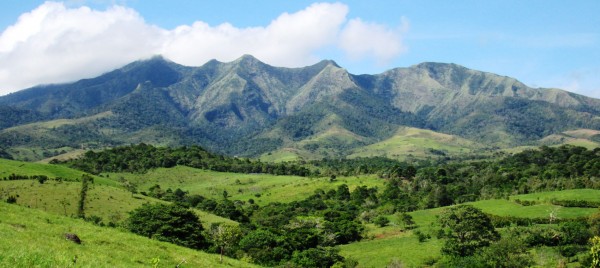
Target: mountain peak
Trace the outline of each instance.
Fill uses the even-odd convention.
[[[262,63],[260,60],[253,56],[249,54],[245,54],[243,55],[234,61],[235,62],[250,63],[254,63],[259,62],[257,63]]]
[[[334,60],[321,60],[323,61],[319,62],[320,64],[327,65],[331,65],[338,68],[342,68],[341,66],[337,64]]]

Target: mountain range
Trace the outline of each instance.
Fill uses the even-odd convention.
[[[330,59],[302,68],[271,67],[248,54],[234,61],[225,63],[213,60],[199,67],[182,66],[158,56],[147,60],[135,62],[97,77],[66,84],[38,86],[0,97],[0,156],[29,160],[37,160],[78,150],[100,148],[140,142],[169,146],[198,144],[212,151],[229,155],[285,159],[360,156],[441,155],[484,149],[559,143],[574,138],[596,147],[600,141],[600,100],[557,89],[531,88],[513,78],[469,69],[455,64],[426,62],[406,68],[396,68],[377,75],[353,75]]]

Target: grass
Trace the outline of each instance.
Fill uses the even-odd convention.
[[[181,267],[255,267],[254,265],[231,259],[225,258],[223,263],[219,263],[219,256],[158,241],[135,235],[118,229],[98,227],[83,221],[0,202],[0,238],[0,267],[151,267],[153,258],[159,260],[159,267],[174,267],[181,263]],[[83,242],[79,245],[65,239],[64,233],[76,233]]]
[[[360,157],[385,156],[397,159],[404,160],[411,157],[418,158],[424,158],[433,156],[432,150],[440,151],[449,154],[469,153],[473,149],[483,147],[474,142],[454,136],[428,130],[406,127],[401,127],[395,135],[390,138],[383,141],[366,146],[355,150],[349,157]]]
[[[7,177],[12,174],[31,176],[36,175],[45,175],[51,178],[61,177],[68,180],[76,180],[80,179],[82,175],[87,173],[59,165],[54,165],[39,163],[24,162],[4,159],[0,159],[0,179]],[[105,185],[118,186],[119,184],[115,181],[95,176],[93,176],[95,183]]]
[[[152,170],[145,174],[115,173],[103,174],[107,178],[116,179],[122,177],[139,185],[137,190],[146,191],[155,184],[159,184],[163,190],[170,188],[174,190],[179,188],[192,194],[199,194],[206,197],[215,198],[223,198],[223,192],[227,191],[229,198],[236,200],[243,200],[254,199],[256,203],[262,205],[274,202],[287,202],[301,200],[311,195],[318,189],[334,189],[343,184],[347,184],[351,190],[358,186],[364,185],[370,187],[383,187],[384,181],[374,176],[348,177],[340,177],[334,182],[330,182],[328,178],[312,178],[293,176],[278,176],[266,174],[251,174],[229,173],[209,171],[182,166],[171,168],[161,168]]]
[[[297,150],[289,148],[285,148],[279,150],[261,155],[260,160],[263,162],[274,162],[272,163],[286,162],[299,160],[301,158],[299,154],[296,152]]]
[[[587,201],[600,202],[600,190],[590,189],[573,189],[569,190],[558,191],[548,192],[544,192],[536,193],[521,195],[515,195],[510,197],[511,201],[512,200],[520,199],[518,200],[537,201],[548,202],[554,199],[557,200],[582,200]]]
[[[77,215],[77,206],[81,187],[81,183],[75,182],[66,182],[48,181],[42,184],[34,180],[19,180],[17,181],[0,181],[0,196],[3,202],[10,195],[17,196],[17,204],[25,207],[37,209],[60,215],[69,216]],[[103,219],[104,224],[111,222],[119,223],[128,218],[128,212],[133,210],[145,203],[163,202],[162,201],[140,195],[133,195],[129,192],[119,188],[102,185],[93,184],[88,191],[85,207],[86,216],[97,216]],[[206,228],[213,222],[223,222],[234,223],[233,221],[205,212],[199,210],[195,210]]]
[[[472,203],[471,204],[476,207],[487,213],[500,216],[509,216],[529,218],[538,218],[549,217],[549,214],[554,211],[558,218],[575,218],[588,216],[599,210],[595,208],[563,207],[549,204],[541,204],[529,206],[522,206],[514,202],[506,200],[485,200]]]
[[[396,259],[402,262],[406,267],[422,267],[424,262],[433,258],[439,258],[442,242],[434,238],[424,242],[419,242],[415,236],[409,235],[387,239],[382,239],[366,240],[359,242],[346,245],[340,246],[340,254],[345,257],[354,259],[358,261],[360,267],[386,267],[392,260]]]

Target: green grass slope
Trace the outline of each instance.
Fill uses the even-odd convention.
[[[81,183],[64,181],[62,182],[52,181],[48,181],[42,184],[34,180],[19,180],[15,181],[0,181],[0,198],[4,201],[10,195],[17,196],[17,204],[25,207],[37,209],[60,215],[69,216],[77,215],[77,206],[81,187]],[[87,195],[85,207],[86,217],[95,216],[102,218],[104,224],[108,224],[109,222],[120,223],[129,217],[128,212],[133,210],[145,203],[164,202],[156,199],[137,194],[133,195],[129,192],[120,188],[103,185],[92,184]],[[200,218],[204,226],[208,228],[211,223],[218,222],[236,223],[232,221],[200,210],[194,210]]]
[[[0,179],[7,177],[12,174],[31,176],[36,175],[45,175],[51,178],[60,177],[71,181],[80,179],[85,172],[58,165],[53,165],[41,163],[34,163],[3,159],[0,158]],[[118,186],[117,182],[100,177],[92,176],[96,184],[108,185],[113,186]]]
[[[383,156],[403,160],[410,158],[414,158],[421,159],[441,154],[450,155],[462,154],[471,152],[475,149],[484,147],[477,143],[455,136],[436,132],[429,130],[407,127],[400,127],[394,136],[380,142],[356,149],[353,152],[349,157],[362,157]]]
[[[586,129],[575,129],[577,130],[572,130],[547,136],[539,140],[538,143],[541,145],[554,146],[558,146],[562,145],[567,144],[584,147],[588,149],[592,149],[600,147],[600,143],[598,142],[597,137],[600,137],[600,131],[596,130]]]
[[[328,178],[313,178],[293,176],[278,176],[266,174],[250,174],[218,172],[203,170],[182,166],[171,168],[160,168],[152,170],[144,174],[118,173],[109,173],[104,175],[114,179],[122,177],[138,185],[138,191],[146,191],[155,184],[159,184],[163,190],[170,188],[174,190],[179,188],[192,194],[198,194],[211,198],[222,198],[225,190],[231,199],[245,201],[251,198],[262,205],[274,202],[289,202],[303,199],[313,194],[316,189],[334,189],[343,184],[347,184],[351,190],[356,186],[365,185],[369,187],[383,187],[384,181],[373,175],[357,177],[340,177],[334,182],[330,182]]]
[[[74,219],[0,202],[0,248],[0,267],[151,267],[153,260],[158,260],[158,267],[176,267],[179,263],[181,267],[255,267],[254,265],[227,258],[220,264],[218,255],[210,254],[139,236],[116,229],[99,227],[78,219]],[[79,245],[64,239],[64,233],[76,233],[83,243]]]

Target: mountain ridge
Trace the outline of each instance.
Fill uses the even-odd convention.
[[[21,124],[60,119],[73,119],[109,112],[115,115],[79,125],[80,130],[60,130],[68,133],[74,131],[94,133],[91,137],[110,142],[104,146],[124,143],[141,131],[153,142],[164,144],[199,144],[215,151],[232,155],[255,156],[282,148],[304,146],[330,148],[338,158],[348,155],[356,148],[382,141],[393,136],[399,127],[414,127],[448,134],[493,146],[506,147],[531,144],[548,135],[581,128],[600,130],[600,100],[556,89],[533,89],[513,78],[474,70],[452,63],[425,62],[408,67],[395,68],[376,75],[353,75],[332,60],[324,60],[310,66],[298,68],[275,67],[262,62],[251,55],[245,55],[233,61],[224,63],[212,60],[199,67],[182,66],[158,56],[147,60],[135,62],[97,77],[67,84],[38,86],[0,97],[0,115],[7,120],[0,125],[0,143],[7,147],[37,145],[44,148],[43,136],[41,142],[17,141],[7,128]],[[329,130],[333,123],[338,128],[335,133],[352,133],[365,138],[351,144],[335,142],[335,136],[327,141],[340,147],[329,144],[297,143]],[[80,147],[82,143],[99,142],[66,134],[64,147]],[[160,133],[159,128],[171,134]]]

